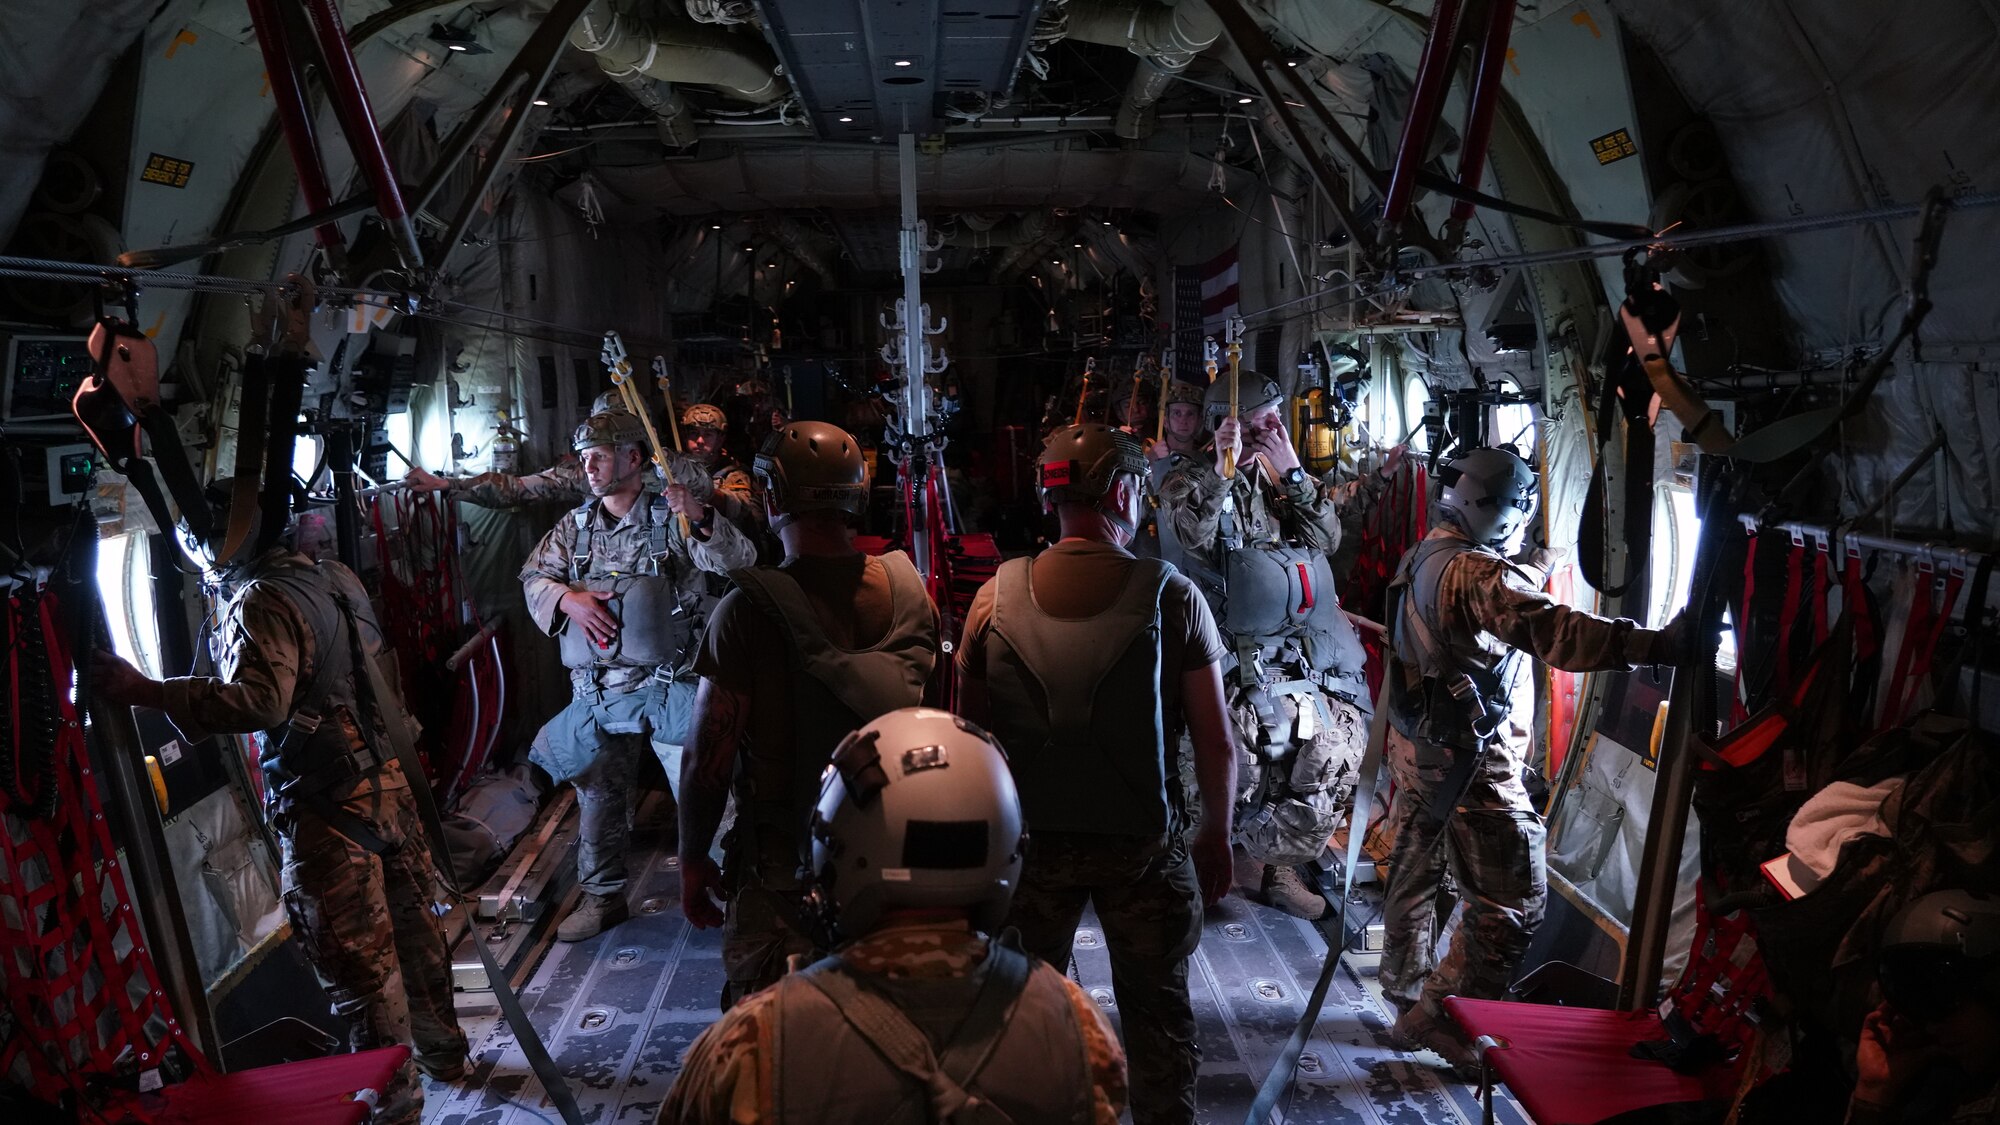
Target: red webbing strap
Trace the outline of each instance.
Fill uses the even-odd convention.
[[[1755,576],[1759,536],[1753,531],[1747,533],[1746,555],[1741,606],[1735,625],[1737,650],[1731,720],[1733,725],[1742,724],[1748,717],[1743,681],[1743,671],[1752,648],[1750,632],[1751,609],[1756,589]]]
[[[1827,606],[1828,593],[1831,587],[1829,563],[1830,544],[1827,538],[1820,538],[1814,557],[1812,579],[1812,601],[1814,636],[1814,645],[1825,644],[1830,634]]]
[[[1855,660],[1858,665],[1874,658],[1879,651],[1880,643],[1878,624],[1871,609],[1861,565],[1861,556],[1858,548],[1850,546],[1847,552],[1842,578],[1843,594],[1843,614],[1851,615],[1854,625]]]
[[[15,1074],[20,1065],[35,1096],[51,1103],[67,1092],[83,1096],[86,1076],[107,1077],[128,1064],[143,1072],[157,1067],[171,1042],[200,1070],[208,1065],[179,1026],[150,959],[109,832],[84,740],[84,728],[70,694],[75,672],[58,625],[55,595],[44,591],[33,614],[17,598],[7,607],[15,630],[40,628],[47,648],[56,714],[51,783],[57,787],[56,813],[50,820],[20,816],[10,808],[0,835],[0,862],[5,864],[0,900],[12,899],[11,908],[0,908],[0,978],[18,1030],[0,1054],[0,1074]],[[14,653],[9,653],[9,690],[20,682]]]
[[[1913,589],[1911,610],[1898,654],[1889,696],[1884,702],[1881,729],[1887,729],[1900,723],[1911,714],[1932,670],[1936,650],[1963,587],[1965,573],[1956,567],[1941,576],[1927,559],[1919,564],[1917,582]]]
[[[1787,558],[1786,585],[1781,604],[1776,647],[1776,673],[1773,686],[1774,693],[1781,696],[1789,692],[1793,682],[1791,660],[1794,634],[1804,587],[1803,572],[1804,548],[1802,539],[1794,535],[1792,546]]]
[[[1696,883],[1696,931],[1686,968],[1671,997],[1672,1005],[1696,1032],[1713,1035],[1726,1051],[1742,1051],[1756,1032],[1750,1017],[1757,1001],[1771,994],[1770,981],[1756,939],[1753,921],[1745,910],[1717,918],[1709,908],[1703,884]],[[1750,1061],[1740,1055],[1734,1065],[1745,1065]]]

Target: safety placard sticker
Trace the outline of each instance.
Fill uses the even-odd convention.
[[[1628,129],[1621,128],[1602,136],[1591,139],[1590,144],[1594,155],[1600,165],[1606,165],[1636,154],[1636,145]]]
[[[149,157],[140,177],[143,182],[185,189],[194,167],[193,162],[153,153]]]

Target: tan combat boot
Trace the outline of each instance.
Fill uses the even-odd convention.
[[[622,893],[602,894],[586,892],[577,906],[560,924],[556,933],[556,939],[565,942],[578,942],[594,936],[627,920],[630,916],[629,908]]]
[[[1322,895],[1308,887],[1295,868],[1288,866],[1274,866],[1267,865],[1264,869],[1260,895],[1266,903],[1296,917],[1308,920],[1317,920],[1327,913],[1329,905]]]

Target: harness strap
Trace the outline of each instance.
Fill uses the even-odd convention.
[[[1759,536],[1755,531],[1747,532],[1748,539],[1745,558],[1742,599],[1735,624],[1737,637],[1737,650],[1739,654],[1734,673],[1734,689],[1732,701],[1732,725],[1741,725],[1748,717],[1748,710],[1745,702],[1744,669],[1747,662],[1745,656],[1752,651],[1751,614],[1756,585],[1755,580]]]
[[[1006,1014],[1023,992],[1033,965],[1026,956],[996,940],[989,945],[985,979],[970,1011],[946,1046],[942,1060],[926,1035],[895,1005],[855,977],[836,956],[822,961],[803,974],[804,980],[819,990],[887,1062],[926,1089],[933,1122],[976,1120],[997,1125],[1011,1125],[1011,1119],[996,1106],[966,1089],[993,1053],[1004,1029]]]
[[[1813,635],[1815,645],[1824,644],[1829,637],[1830,629],[1828,610],[1828,597],[1831,586],[1829,570],[1830,543],[1828,537],[1820,537],[1818,541],[1813,561],[1812,584]]]
[[[1804,550],[1802,540],[1795,535],[1787,557],[1785,590],[1780,605],[1776,652],[1776,674],[1773,686],[1774,694],[1784,696],[1793,687],[1792,656],[1794,635],[1803,588],[1803,566]]]
[[[1855,655],[1857,663],[1873,659],[1880,652],[1880,641],[1875,614],[1871,608],[1861,564],[1861,556],[1858,547],[1850,546],[1847,552],[1842,579],[1844,613],[1852,616],[1855,626]]]

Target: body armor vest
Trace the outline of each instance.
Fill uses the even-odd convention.
[[[1513,677],[1521,666],[1519,650],[1511,650],[1496,667],[1489,667],[1483,649],[1463,650],[1464,639],[1453,637],[1441,618],[1441,581],[1450,562],[1462,554],[1484,549],[1458,536],[1428,536],[1406,554],[1390,584],[1392,641],[1397,666],[1389,676],[1391,720],[1405,736],[1454,747],[1473,748],[1482,740],[1473,733],[1477,705],[1449,691],[1449,681],[1460,676],[1468,678],[1485,706],[1504,709],[1512,698]]]
[[[1175,568],[1157,560],[1137,560],[1118,598],[1098,615],[1071,620],[1048,615],[1034,602],[1031,559],[1019,558],[1004,563],[997,572],[986,673],[992,731],[1006,749],[1030,830],[1147,835],[1165,833],[1169,826],[1164,717],[1161,712],[1161,593]]]
[[[353,634],[352,623],[340,606],[333,577],[322,567],[283,566],[252,578],[241,597],[261,592],[282,597],[297,610],[309,629],[313,646],[313,668],[299,668],[288,723],[259,733],[259,762],[269,792],[281,803],[316,793],[344,780],[370,772],[394,756],[374,709],[363,706],[357,693],[367,673],[354,662],[359,639]],[[343,715],[360,731],[366,746],[353,747]]]
[[[646,546],[635,567],[623,570],[603,556],[602,541],[617,533],[598,530],[592,518],[598,503],[594,500],[575,509],[571,516],[577,524],[577,538],[572,551],[569,581],[574,590],[613,590],[614,596],[603,605],[619,623],[618,633],[608,646],[599,649],[581,628],[567,627],[560,634],[561,660],[567,668],[589,668],[604,665],[681,668],[693,654],[696,616],[673,576],[668,536],[672,514],[664,497],[649,492],[642,495],[636,507],[641,513]],[[621,563],[625,556],[620,551],[612,556]]]
[[[937,1120],[935,1090],[889,1061],[869,1033],[873,1021],[835,999],[844,988],[823,988],[815,982],[837,974],[848,989],[862,989],[887,998],[931,1045],[939,1075],[970,1095],[971,1107],[953,1118],[962,1125],[1010,1122],[1014,1125],[1087,1125],[1091,1120],[1092,1082],[1082,1031],[1058,973],[1046,965],[1029,961],[1024,982],[996,1019],[970,1018],[998,956],[1026,957],[994,943],[986,965],[969,977],[945,980],[862,977],[831,958],[782,979],[776,989],[772,1060],[774,1122],[791,1125],[926,1125]]]
[[[786,840],[804,840],[809,813],[818,796],[821,775],[839,741],[848,733],[890,711],[919,704],[937,657],[937,635],[932,607],[926,588],[906,554],[893,551],[879,556],[890,577],[892,621],[884,637],[870,648],[846,651],[829,640],[800,584],[777,568],[760,567],[740,569],[731,575],[746,599],[778,624],[790,643],[792,746],[748,746],[740,759],[737,780],[739,814],[758,824],[780,828]]]

